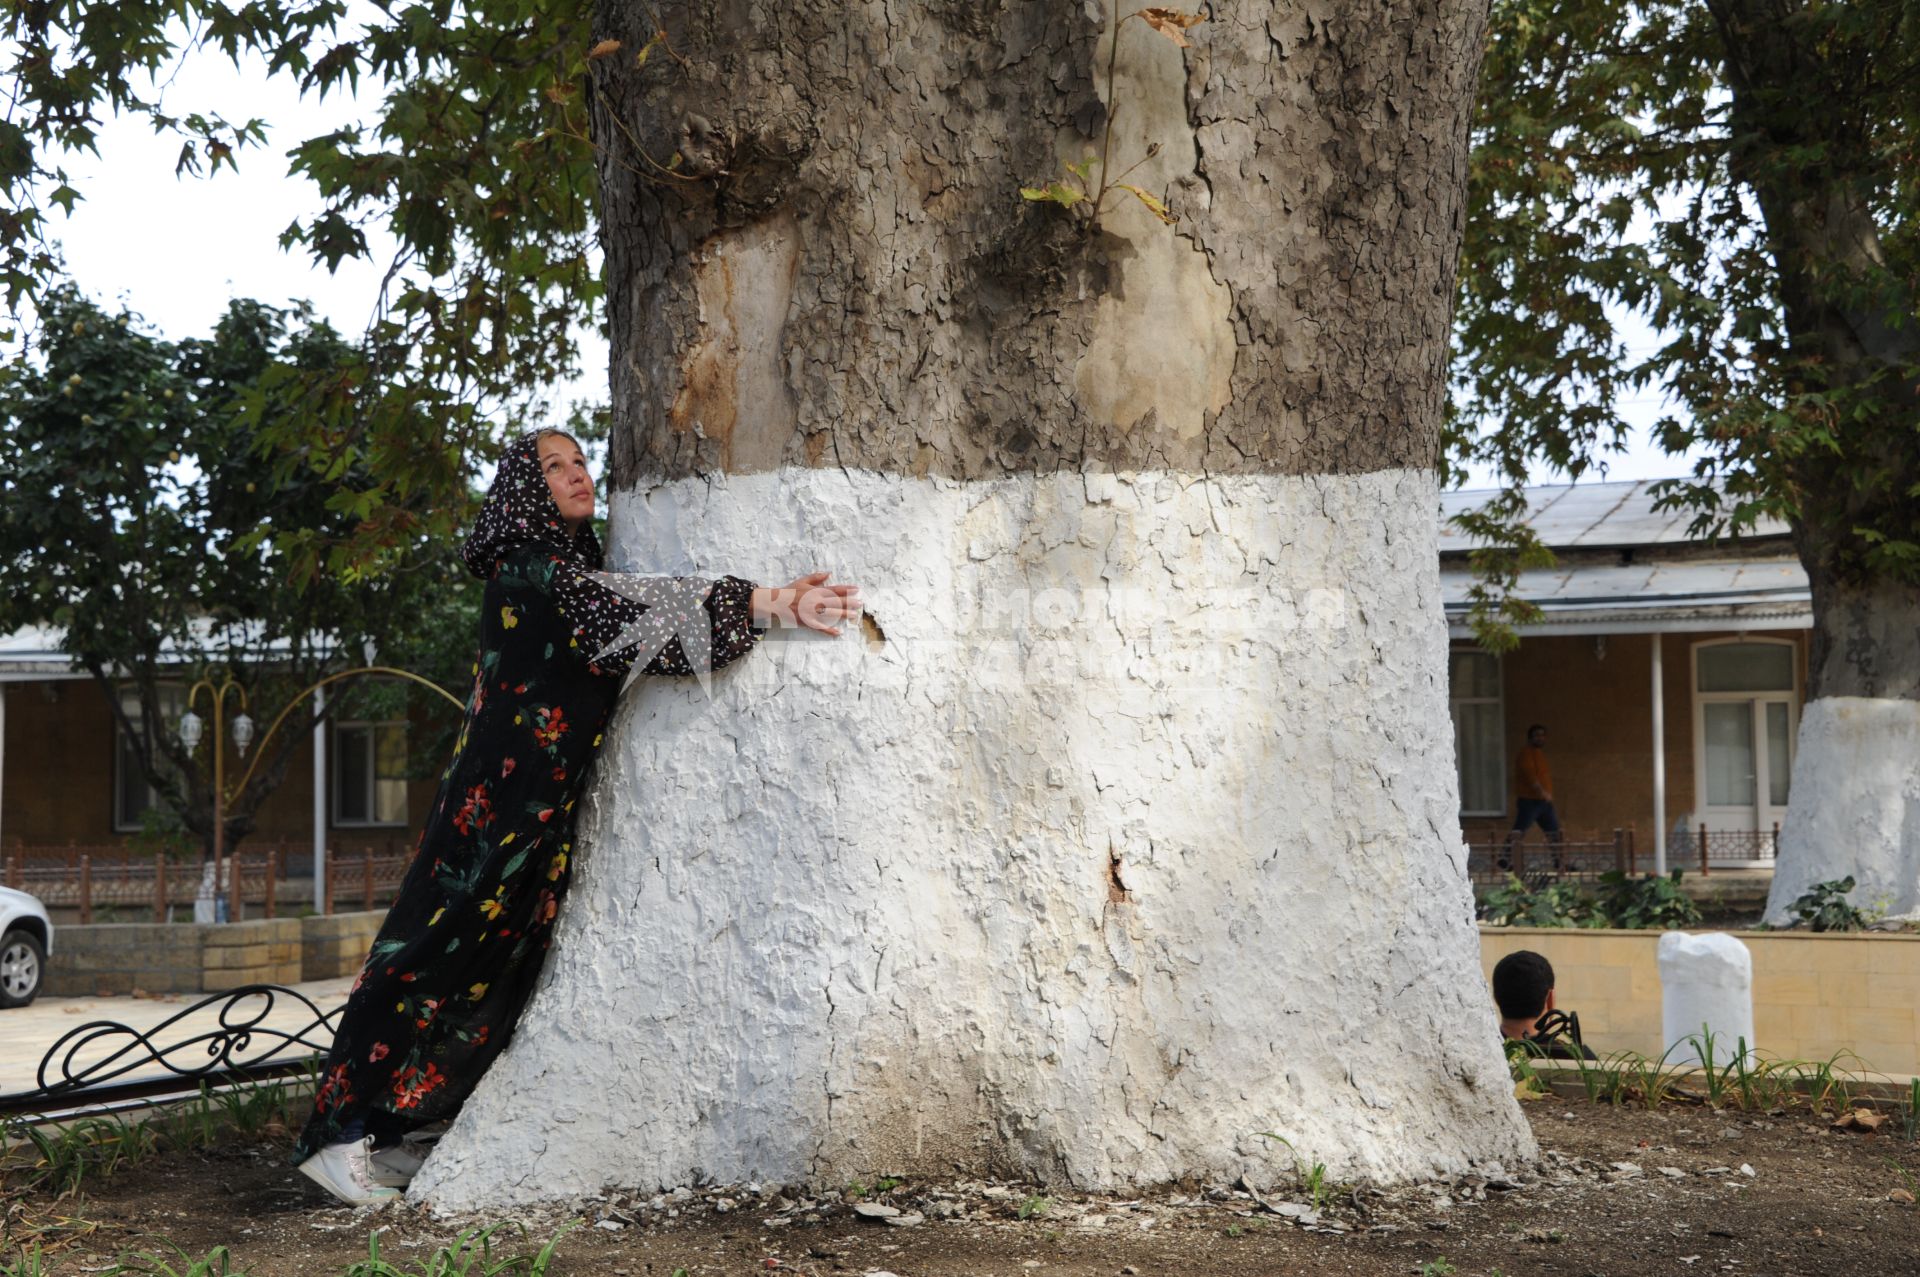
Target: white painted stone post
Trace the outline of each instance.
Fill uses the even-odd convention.
[[[1751,953],[1742,941],[1724,932],[1697,934],[1670,930],[1658,943],[1657,959],[1662,985],[1662,1027],[1669,1065],[1708,1064],[1719,1069],[1739,1058],[1743,1039],[1749,1060],[1754,1050]],[[1703,1048],[1710,1049],[1711,1060],[1703,1059]]]

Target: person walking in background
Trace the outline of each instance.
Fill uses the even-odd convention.
[[[1527,729],[1526,742],[1516,761],[1516,818],[1508,837],[1505,855],[1498,865],[1502,870],[1511,868],[1516,846],[1536,822],[1540,825],[1552,848],[1554,869],[1558,871],[1564,868],[1561,852],[1562,832],[1554,803],[1552,775],[1546,753],[1547,728],[1540,724],[1533,724]]]

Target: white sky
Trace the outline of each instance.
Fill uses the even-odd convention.
[[[94,299],[110,306],[123,302],[169,340],[208,334],[231,300],[242,296],[277,305],[305,299],[350,340],[366,330],[396,244],[378,224],[365,227],[373,259],[344,259],[334,274],[301,247],[282,251],[277,238],[294,220],[310,217],[320,206],[318,191],[306,178],[289,175],[287,151],[306,139],[345,125],[369,122],[380,101],[380,87],[363,79],[357,97],[300,98],[291,76],[268,77],[257,55],[238,69],[218,52],[184,57],[165,88],[164,106],[177,117],[199,110],[239,124],[255,116],[267,122],[267,142],[237,151],[238,172],[225,167],[216,177],[174,176],[182,139],[133,118],[112,119],[99,131],[98,156],[84,152],[60,160],[82,197],[70,218],[51,208],[50,225],[63,250],[69,275]],[[606,342],[588,325],[577,330],[583,376],[547,396],[556,423],[573,400],[606,401]]]
[[[286,75],[269,79],[257,57],[238,70],[217,53],[187,56],[169,83],[164,100],[171,113],[214,112],[235,123],[256,116],[268,121],[268,143],[238,152],[239,169],[211,178],[173,175],[181,140],[135,120],[113,120],[100,130],[98,158],[86,153],[65,158],[65,168],[84,197],[69,220],[53,209],[50,221],[74,279],[90,296],[109,305],[123,302],[171,340],[209,332],[232,298],[245,296],[276,305],[303,298],[349,338],[363,331],[375,309],[379,284],[394,245],[378,227],[367,227],[374,261],[345,260],[336,274],[311,261],[303,250],[282,251],[276,239],[289,224],[318,208],[317,192],[308,181],[288,175],[285,151],[308,137],[369,117],[379,101],[379,88],[363,80],[357,97],[300,98]],[[1667,456],[1647,433],[1661,411],[1660,395],[1651,393],[1623,400],[1623,414],[1637,427],[1627,452],[1608,457],[1605,478],[1657,478],[1686,474],[1691,459]],[[556,417],[572,400],[606,401],[607,346],[596,332],[580,329],[583,376],[548,396]],[[1654,346],[1654,333],[1642,329],[1627,336],[1636,355]],[[1475,470],[1467,487],[1497,483],[1490,471]],[[1565,482],[1543,468],[1532,476],[1535,482]]]

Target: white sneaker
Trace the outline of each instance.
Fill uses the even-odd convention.
[[[395,1199],[401,1196],[398,1186],[385,1183],[376,1178],[370,1165],[371,1137],[354,1142],[330,1144],[300,1164],[297,1169],[341,1200],[355,1206]]]
[[[371,1152],[368,1159],[370,1178],[374,1184],[404,1189],[424,1164],[424,1154],[414,1151],[402,1143]]]

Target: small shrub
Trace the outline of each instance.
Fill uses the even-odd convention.
[[[1488,891],[1481,907],[1481,918],[1491,924],[1542,927],[1596,927],[1606,925],[1596,913],[1592,899],[1574,881],[1558,881],[1533,889],[1516,876],[1510,875],[1505,883]]]
[[[1870,920],[1865,912],[1849,903],[1846,897],[1856,886],[1855,879],[1850,875],[1842,879],[1817,883],[1812,889],[1795,900],[1789,908],[1814,932],[1864,930]]]
[[[1666,878],[1650,875],[1636,878],[1618,870],[1602,874],[1599,880],[1602,886],[1597,908],[1610,926],[1622,929],[1683,929],[1699,925],[1702,919],[1701,910],[1681,889],[1682,871],[1675,868]]]
[[[1514,876],[1486,893],[1479,910],[1480,919],[1495,925],[1550,927],[1642,929],[1683,929],[1701,924],[1701,910],[1681,889],[1682,871],[1676,869],[1664,878],[1651,875],[1636,878],[1616,869],[1600,876],[1601,892],[1596,896],[1585,891],[1577,881],[1561,880],[1533,888]]]

